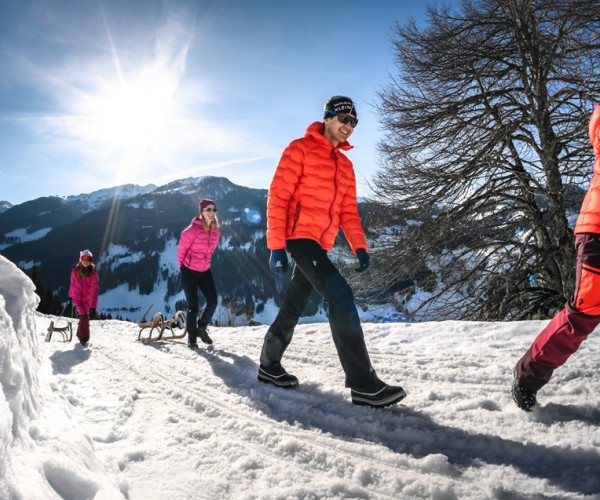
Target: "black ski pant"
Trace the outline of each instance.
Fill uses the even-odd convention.
[[[197,328],[207,326],[210,322],[217,306],[217,293],[212,274],[210,268],[206,271],[202,272],[191,270],[184,266],[181,266],[181,276],[182,286],[188,306],[186,319],[189,338],[190,343],[195,343],[197,336]],[[200,290],[206,299],[206,304],[200,319],[196,322],[199,310],[199,299],[198,290]]]
[[[286,247],[294,262],[291,280],[276,318],[268,330],[264,342],[260,360],[262,364],[268,367],[280,364],[283,354],[290,343],[296,326],[314,288],[326,301],[329,323],[334,343],[342,366],[346,376],[346,386],[361,391],[379,390],[383,385],[371,365],[352,291],[349,285],[327,256],[327,252],[315,241],[307,239],[289,240]]]

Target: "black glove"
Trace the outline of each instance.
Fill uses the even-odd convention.
[[[286,272],[288,268],[288,258],[285,249],[279,249],[277,250],[272,250],[269,261],[269,267],[275,274],[279,276],[283,276]]]
[[[356,251],[356,256],[359,262],[359,267],[354,269],[357,272],[362,272],[369,268],[370,262],[370,257],[366,250],[362,248],[361,248]]]
[[[90,308],[89,311],[89,315],[90,319],[95,319],[96,317],[96,309],[94,308]]]

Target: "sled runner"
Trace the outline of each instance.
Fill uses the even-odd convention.
[[[153,306],[153,303],[148,309],[138,324],[140,331],[138,335],[138,340],[142,342],[153,342],[161,340],[172,340],[185,337],[187,330],[187,326],[186,317],[183,311],[177,311],[172,319],[165,319],[163,312],[158,312],[154,314],[151,321],[146,321],[146,316],[150,311]],[[145,329],[149,331],[146,337],[141,336]],[[162,336],[168,328],[170,335]],[[180,329],[179,334],[174,330],[175,328]]]
[[[167,329],[169,330],[171,335],[168,337],[162,339],[164,340],[170,340],[177,339],[185,337],[187,330],[187,322],[185,313],[182,311],[176,311],[176,312],[173,318],[165,321],[165,326],[163,332]],[[181,331],[178,333],[174,331],[174,327]]]
[[[54,322],[52,319],[48,328],[47,333],[45,337],[45,341],[48,342],[50,341],[54,332],[60,333],[62,338],[62,342],[71,342],[72,338],[72,327],[71,322],[67,322],[67,325],[63,327],[59,327],[55,326]]]

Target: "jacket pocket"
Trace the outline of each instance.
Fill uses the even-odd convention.
[[[293,220],[293,223],[291,231],[292,235],[294,233],[301,213],[301,206],[300,201],[297,205]]]
[[[581,265],[580,277],[575,294],[575,298],[574,305],[577,311],[590,315],[600,315],[600,269],[594,267],[586,264]]]

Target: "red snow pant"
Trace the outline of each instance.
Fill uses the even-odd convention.
[[[90,319],[88,314],[84,314],[79,316],[79,320],[78,324],[77,335],[81,343],[88,343],[90,335],[89,323]]]
[[[562,311],[557,314],[535,339],[532,345],[516,365],[517,376],[521,385],[536,392],[549,381],[555,369],[563,365],[600,322],[600,234],[585,233],[576,235],[575,244],[577,251],[576,288],[573,296]]]

